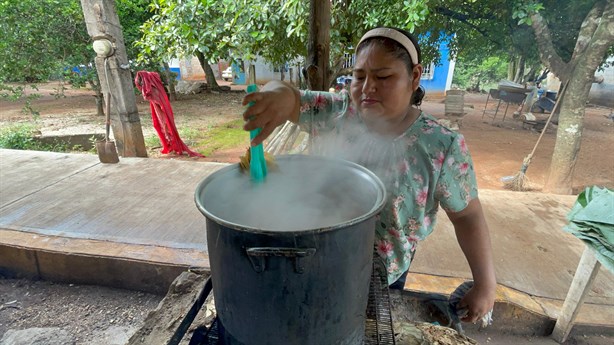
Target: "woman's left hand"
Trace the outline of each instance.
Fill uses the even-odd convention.
[[[479,200],[477,198],[472,200],[464,210],[454,213],[448,212],[448,215],[454,226],[458,242],[468,262],[472,272],[474,284],[473,286],[460,301],[457,309],[467,308],[469,313],[460,319],[465,322],[475,322],[483,317],[493,308],[496,291],[496,281],[489,233]]]
[[[481,287],[477,285],[473,285],[459,303],[459,309],[467,308],[468,312],[465,316],[461,318],[461,321],[474,323],[478,321],[493,309],[495,300],[495,287],[490,288],[488,287]]]

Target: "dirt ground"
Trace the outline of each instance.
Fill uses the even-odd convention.
[[[110,289],[102,287],[70,285],[7,279],[0,278],[0,338],[9,329],[21,329],[33,327],[62,327],[79,336],[84,345],[96,330],[104,330],[114,325],[138,327],[149,311],[155,308],[162,297],[139,292]],[[503,189],[500,178],[518,173],[525,155],[530,153],[540,133],[522,127],[520,123],[512,119],[510,107],[505,121],[491,124],[488,118],[481,119],[487,95],[469,94],[464,97],[468,112],[459,131],[465,135],[474,160],[480,188]],[[588,106],[586,112],[582,144],[574,177],[574,190],[579,191],[585,186],[597,184],[614,188],[614,122],[605,117],[613,110]],[[47,84],[39,87],[43,97],[33,102],[33,107],[41,113],[39,120],[42,135],[100,133],[104,131],[103,118],[96,115],[96,109],[92,92],[85,90],[65,90],[65,98],[56,98],[50,94],[57,85]],[[177,127],[206,128],[240,118],[243,93],[238,92],[201,94],[184,96],[172,104]],[[553,128],[545,133],[527,173],[535,189],[540,190],[548,171],[556,134]],[[547,338],[531,336],[519,337],[485,332],[469,335],[485,344],[555,344]],[[245,145],[236,148],[215,152],[206,158],[193,158],[161,155],[156,148],[149,153],[153,158],[236,162],[247,146],[247,138]],[[32,116],[21,112],[22,104],[1,100],[0,105],[0,128],[14,123],[32,120]],[[145,136],[155,135],[148,102],[137,96],[137,102]],[[443,98],[427,97],[421,108],[439,118],[444,118]],[[597,335],[576,334],[568,344],[606,344],[612,339]],[[538,118],[545,119],[547,115],[537,114]]]
[[[34,281],[18,279],[5,279],[0,276],[0,340],[8,330],[20,330],[37,327],[57,327],[66,331],[75,336],[75,345],[88,345],[93,343],[109,345],[100,337],[105,337],[105,330],[127,328],[129,334],[141,327],[148,313],[154,310],[163,297],[141,292],[86,285],[52,283],[45,281]],[[480,344],[509,345],[557,345],[555,341],[546,336],[535,335],[530,333],[524,334],[519,331],[515,334],[489,329],[480,330],[466,326],[466,335]],[[573,329],[569,339],[565,344],[572,345],[608,345],[612,343],[612,335],[589,332],[577,332]],[[438,319],[430,314],[429,309],[422,304],[411,303],[405,307],[412,309],[403,313],[414,315],[410,320],[420,320],[426,322],[433,322]],[[399,309],[398,304],[395,309]]]
[[[509,108],[506,118],[502,123],[503,106],[493,124],[488,117],[482,117],[487,95],[472,93],[465,96],[466,114],[459,131],[465,135],[475,164],[479,187],[489,189],[503,189],[501,178],[518,173],[524,158],[532,151],[540,132],[522,127],[522,123],[512,118],[513,106]],[[573,184],[574,193],[580,191],[586,186],[599,185],[614,188],[614,150],[614,122],[606,117],[614,110],[590,106],[586,107],[585,124],[579,157],[575,170]],[[43,97],[33,102],[33,107],[40,111],[40,122],[42,135],[100,133],[104,131],[103,118],[96,115],[95,103],[91,91],[69,89],[65,91],[66,98],[56,98],[52,96],[56,83],[38,86]],[[228,93],[210,93],[180,96],[179,100],[172,103],[176,126],[203,129],[240,118],[243,93],[236,90]],[[556,136],[556,126],[550,126],[538,147],[527,172],[532,188],[539,191],[543,185],[547,176]],[[186,156],[162,155],[157,148],[149,151],[149,157],[198,160],[235,163],[248,146],[247,142],[235,148],[217,151],[205,158],[190,158]],[[16,122],[32,120],[32,116],[20,112],[23,104],[0,101],[0,127]],[[149,103],[137,94],[137,103],[145,137],[156,134],[152,126]],[[444,118],[445,107],[443,97],[427,97],[421,108],[438,118]],[[547,114],[536,114],[537,119],[546,120]],[[489,110],[494,106],[492,100],[488,104]]]
[[[53,282],[9,279],[0,278],[0,340],[8,329],[19,330],[35,327],[58,327],[66,330],[77,337],[77,344],[87,344],[94,335],[107,329],[112,326],[139,327],[149,312],[155,308],[163,297],[140,292],[131,291],[95,286],[51,283]]]

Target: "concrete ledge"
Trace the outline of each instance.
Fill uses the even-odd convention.
[[[519,313],[525,314],[523,318],[533,319],[532,324],[547,334],[553,327],[564,301],[556,299],[534,296],[500,284],[497,287],[495,314],[498,320],[505,319],[517,322],[521,316]],[[419,295],[439,294],[449,296],[465,279],[460,278],[439,276],[417,273],[412,273],[407,276],[405,291]],[[598,304],[584,303],[574,324],[595,327],[606,327],[614,331],[614,321],[613,314],[614,306]],[[531,314],[541,320],[543,324],[539,327],[534,318],[526,314]]]
[[[208,255],[204,252],[192,249],[181,249],[147,245],[128,244],[86,239],[77,239],[43,235],[0,229],[0,274],[9,277],[20,277],[65,282],[100,285],[148,292],[164,295],[175,278],[189,267],[196,267],[209,271]]]
[[[95,147],[94,146],[93,143],[97,141],[104,140],[105,135],[101,133],[91,133],[87,134],[58,135],[35,136],[33,139],[41,143],[50,145],[61,144],[66,144],[71,148],[77,146],[81,147],[83,151],[87,151]]]
[[[202,251],[191,249],[181,249],[147,245],[139,245],[87,239],[78,239],[27,233],[19,231],[0,229],[0,274],[7,277],[20,277],[70,283],[91,284],[142,291],[164,295],[176,277],[188,268],[197,267],[206,271],[210,269],[208,255]],[[533,296],[503,285],[498,285],[495,308],[495,322],[491,328],[513,334],[527,334],[546,335],[551,333],[563,300]],[[428,301],[435,294],[449,296],[464,279],[452,277],[437,276],[413,272],[408,275],[402,304],[411,308]],[[575,329],[589,330],[593,329],[614,333],[614,320],[612,316],[612,305],[584,304],[576,321]]]

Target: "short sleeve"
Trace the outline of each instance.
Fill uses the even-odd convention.
[[[301,99],[299,123],[306,131],[311,133],[323,129],[330,129],[334,127],[337,119],[341,118],[346,112],[349,106],[349,96],[347,92],[336,93],[316,91],[306,90],[300,90]]]
[[[477,184],[473,164],[467,145],[463,136],[457,133],[445,157],[436,186],[435,196],[444,210],[454,212],[459,212],[466,208],[470,201],[478,197]]]

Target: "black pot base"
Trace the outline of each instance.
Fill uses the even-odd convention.
[[[376,257],[373,261],[373,269],[370,284],[365,323],[365,332],[363,345],[394,345],[395,343],[390,304],[390,300],[387,282],[387,274],[384,264]],[[195,330],[190,341],[189,345],[245,345],[226,332],[220,320],[216,317],[209,328],[202,327]]]

